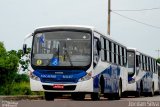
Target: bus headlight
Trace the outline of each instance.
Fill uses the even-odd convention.
[[[87,73],[86,75],[78,80],[80,82],[85,81],[91,79],[92,75],[91,73]]]
[[[32,73],[34,72],[30,72],[30,78],[37,81],[40,81],[40,78],[34,74]]]

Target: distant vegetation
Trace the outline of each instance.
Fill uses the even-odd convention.
[[[36,92],[31,92],[30,87],[29,80],[29,76],[26,74],[19,74],[18,71],[19,64],[24,71],[28,68],[29,60],[22,60],[23,55],[24,56],[22,51],[21,49],[17,51],[14,50],[8,51],[7,52],[4,45],[1,41],[0,43],[0,95],[29,95],[38,94],[42,94],[41,92],[35,93]],[[31,49],[29,47],[27,52],[29,53]]]

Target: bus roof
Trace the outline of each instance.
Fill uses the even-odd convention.
[[[139,52],[139,53],[152,58],[155,59],[157,59],[153,57],[144,53],[140,51],[136,48],[127,47],[127,50],[130,50],[134,51]]]
[[[107,38],[107,39],[116,43],[119,45],[123,46],[123,47],[127,48],[126,45],[125,45],[117,40],[116,40],[110,36],[104,34],[99,32],[99,31],[95,29],[94,31],[97,32]]]
[[[74,29],[72,28],[80,30],[83,29],[81,30],[86,29],[90,30],[88,29],[93,30],[94,30],[94,27],[90,26],[80,25],[52,25],[50,26],[44,26],[36,28],[35,32],[36,31],[43,30],[58,29],[64,29],[68,28],[69,29]]]
[[[126,46],[116,40],[115,40],[110,36],[104,34],[100,32],[92,26],[80,25],[52,25],[50,26],[45,26],[39,27],[35,29],[35,33],[37,31],[45,30],[56,29],[72,29],[83,30],[87,30],[94,31],[102,35],[107,38],[111,41],[113,41],[118,44],[124,47],[126,47]]]

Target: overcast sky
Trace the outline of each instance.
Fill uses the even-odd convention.
[[[93,26],[102,33],[106,34],[107,30],[107,18],[108,0],[0,0],[0,41],[3,41],[7,50],[16,49],[16,50],[22,48],[23,41],[26,34],[31,33],[37,27],[49,25],[63,25],[67,24],[78,25],[86,25]],[[130,20],[124,18],[116,14],[112,13],[111,16],[111,36],[115,39],[129,47],[134,47],[143,52],[155,57],[157,57],[157,52],[154,50],[160,49],[160,29],[147,26],[140,24]],[[133,9],[142,9],[155,8],[160,7],[160,0],[111,0],[111,10],[117,10],[126,9],[124,10]],[[160,9],[155,10],[145,11],[133,11],[135,12],[127,11],[117,11],[118,13],[133,19],[155,26],[160,27]]]

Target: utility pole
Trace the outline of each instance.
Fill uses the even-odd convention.
[[[158,59],[159,57],[160,49],[156,50],[158,54]]]
[[[108,0],[108,27],[107,34],[110,35],[110,25],[111,13],[111,0]]]

